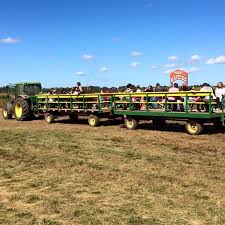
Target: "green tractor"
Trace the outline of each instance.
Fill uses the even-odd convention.
[[[17,83],[15,86],[13,96],[11,92],[11,99],[10,99],[6,102],[5,103],[2,110],[2,114],[4,119],[10,119],[14,116],[16,120],[20,121],[29,119],[33,116],[31,110],[30,102],[30,98],[41,93],[42,90],[41,83],[36,83],[32,82],[28,83],[27,82],[25,83]]]

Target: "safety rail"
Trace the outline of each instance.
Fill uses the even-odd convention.
[[[192,111],[193,106],[200,105],[206,107],[206,113],[213,114],[213,109],[216,104],[216,100],[213,99],[213,95],[211,92],[189,91],[187,92],[157,92],[135,93],[125,93],[113,94],[114,102],[114,110],[117,111],[126,110],[130,111],[139,110],[143,112],[148,112],[155,109],[160,109],[165,112],[178,111],[172,109],[171,105],[177,105],[180,109],[181,112],[189,113],[194,111]],[[224,101],[222,104],[222,112],[224,112]],[[173,100],[170,99],[173,98]],[[201,111],[203,110],[198,110]]]
[[[31,98],[31,103],[32,111],[38,112],[41,110],[45,112],[50,110],[59,111],[63,110],[68,111],[89,111],[101,113],[101,112],[112,111],[115,113],[126,111],[139,111],[143,113],[146,112],[162,112],[167,113],[174,112],[176,107],[180,109],[180,111],[175,110],[178,113],[193,113],[198,112],[197,110],[193,110],[194,108],[201,109],[198,111],[204,113],[200,107],[205,107],[205,113],[212,114],[216,103],[215,98],[214,100],[212,92],[192,91],[188,91],[186,92],[153,92],[131,93],[105,93],[83,94],[79,95],[63,94],[59,95],[51,94],[52,95],[44,94],[35,96]],[[224,101],[225,98],[223,96],[222,107],[222,113],[224,113],[225,106]]]
[[[112,94],[108,99],[109,94],[93,94],[73,95],[69,94],[57,95],[53,94],[49,95],[47,94],[43,94],[31,98],[31,105],[32,111],[33,111],[37,112],[41,110],[44,111],[62,111],[60,110],[69,111],[96,111],[100,112],[103,110],[110,110],[112,107]]]

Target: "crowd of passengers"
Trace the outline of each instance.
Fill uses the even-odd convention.
[[[189,87],[184,83],[179,87],[178,83],[173,83],[170,88],[166,90],[158,83],[154,86],[149,86],[146,88],[141,88],[138,84],[138,86],[133,85],[129,83],[124,89],[114,89],[113,92],[124,93],[130,93],[153,92],[162,92],[167,91],[173,93],[173,92],[188,91],[194,92],[199,91],[206,91],[211,93],[211,100],[215,106],[215,110],[222,110],[222,102],[223,100],[225,105],[225,87],[222,81],[218,83],[215,89],[207,83],[205,83],[199,86],[195,86]],[[175,111],[184,111],[186,106],[185,102],[187,98],[178,96],[169,96],[166,100],[162,97],[156,97],[152,96],[148,101],[150,102],[149,107],[154,109],[165,106],[165,102],[167,99],[168,106],[168,110]],[[193,103],[190,106],[190,110],[193,110],[195,104],[197,109],[200,113],[202,110],[209,111],[209,104],[210,100],[209,94],[205,95],[207,96],[201,97],[196,95],[188,98],[188,102]],[[81,94],[90,93],[94,93],[93,86],[88,87],[85,92],[80,82],[77,82],[77,85],[71,89],[72,90],[68,93],[63,88],[59,93],[55,90],[51,90],[48,94],[73,94],[77,95]],[[140,101],[141,102],[145,102],[145,98],[136,97],[132,97],[132,102],[136,102]],[[101,93],[110,93],[113,91],[108,88],[102,88]],[[141,110],[146,110],[146,104],[142,103],[140,109]],[[103,100],[105,101],[109,100],[109,96],[105,96]],[[200,104],[202,102],[205,104]]]

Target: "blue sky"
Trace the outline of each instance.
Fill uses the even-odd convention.
[[[145,86],[159,82],[163,84],[169,84],[168,72],[181,68],[190,72],[190,84],[208,82],[215,85],[218,81],[225,81],[225,0],[31,0],[14,0],[8,1],[0,0],[0,86],[22,81],[41,81],[45,87],[58,86],[73,86],[76,81],[80,81],[85,85],[116,86],[125,85],[129,82]]]

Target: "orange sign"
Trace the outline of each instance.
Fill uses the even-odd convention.
[[[172,71],[174,72],[170,73],[170,80],[171,84],[178,80],[180,80],[187,84],[188,86],[188,73],[182,70],[175,70],[177,71]]]

